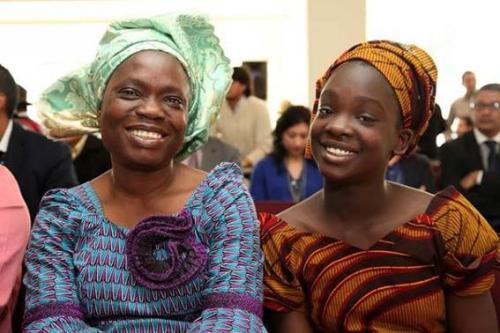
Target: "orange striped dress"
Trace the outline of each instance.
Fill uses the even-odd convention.
[[[265,254],[264,272],[265,308],[278,312],[303,311],[307,313],[316,330],[322,332],[446,332],[445,292],[465,296],[481,294],[488,290],[494,282],[493,269],[499,240],[497,236],[486,221],[468,201],[454,189],[450,187],[434,196],[426,212],[397,228],[367,250],[361,250],[342,241],[318,234],[300,231],[272,214],[260,215],[263,250]]]

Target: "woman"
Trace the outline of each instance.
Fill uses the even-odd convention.
[[[495,280],[492,272],[499,239],[485,220],[470,203],[452,187],[434,195],[384,180],[388,161],[412,152],[433,111],[437,70],[431,58],[416,46],[384,41],[371,41],[354,46],[340,57],[317,83],[317,98],[311,130],[312,153],[325,180],[323,190],[277,216],[267,214],[262,216],[262,239],[265,256],[265,306],[269,311],[269,320],[274,332],[445,332],[496,332],[495,314],[489,290]]]
[[[91,65],[60,80],[43,94],[41,104],[41,117],[50,134],[60,137],[100,130],[104,144],[111,154],[112,170],[91,181],[69,190],[52,191],[46,195],[34,227],[26,261],[27,310],[24,329],[28,332],[217,332],[231,330],[239,332],[261,332],[261,253],[259,247],[257,222],[249,193],[244,189],[240,170],[234,164],[221,164],[207,174],[178,162],[200,147],[207,138],[209,124],[216,116],[230,81],[231,69],[210,24],[203,17],[188,15],[170,15],[113,23],[101,40],[97,55]]]
[[[0,165],[0,282],[0,332],[12,332],[12,315],[17,301],[21,286],[22,266],[22,262],[28,241],[30,228],[30,218],[28,209],[23,199],[18,185],[14,177],[5,166]]]
[[[314,161],[303,157],[306,145],[311,112],[307,108],[300,106],[291,106],[286,109],[278,120],[273,134],[274,140],[274,149],[272,153],[257,164],[252,174],[251,180],[250,191],[254,200],[275,200],[293,202],[298,202],[310,196],[322,187],[322,178]]]

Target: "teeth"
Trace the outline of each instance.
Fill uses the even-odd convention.
[[[326,149],[329,154],[332,154],[338,156],[349,156],[354,154],[354,152],[342,150],[342,149],[330,147],[327,147]]]
[[[160,139],[162,138],[161,134],[154,132],[147,131],[141,130],[133,130],[132,129],[131,134],[142,139],[150,139],[148,140],[155,139]]]

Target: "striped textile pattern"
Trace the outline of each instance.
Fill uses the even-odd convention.
[[[322,235],[299,230],[272,214],[261,214],[261,235],[265,257],[264,272],[264,305],[268,310],[280,312],[301,311],[306,313],[318,332],[446,332],[445,293],[452,293],[464,297],[483,293],[491,287],[494,281],[493,268],[498,246],[498,238],[489,225],[463,196],[451,187],[435,195],[425,213],[398,227],[367,249],[359,249],[344,242]]]

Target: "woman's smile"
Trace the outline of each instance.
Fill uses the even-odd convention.
[[[134,125],[126,128],[127,135],[134,145],[144,148],[153,148],[157,147],[161,145],[165,142],[169,135],[163,130],[159,128],[148,125]]]

